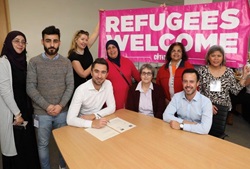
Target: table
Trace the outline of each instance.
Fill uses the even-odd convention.
[[[249,168],[250,154],[250,149],[232,143],[209,135],[201,135],[184,131],[171,129],[168,123],[158,119],[134,112],[128,110],[122,109],[107,117],[107,118],[111,119],[115,117],[119,117],[136,125],[136,127],[109,139],[104,141],[99,140],[90,134],[86,132],[83,128],[79,128],[68,126],[53,130],[53,134],[57,144],[67,164],[70,169],[144,169],[205,169],[207,168],[212,169]]]

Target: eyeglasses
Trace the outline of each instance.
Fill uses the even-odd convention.
[[[18,44],[27,45],[27,42],[23,41],[15,40],[11,41],[15,44]]]
[[[152,72],[142,72],[141,74],[142,76],[146,76],[147,75],[148,76],[152,76]]]

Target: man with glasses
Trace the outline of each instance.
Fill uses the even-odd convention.
[[[42,31],[42,38],[41,43],[43,44],[45,52],[31,59],[28,66],[27,77],[27,93],[33,101],[34,113],[35,114],[34,123],[35,127],[37,127],[37,135],[39,156],[42,169],[50,169],[49,146],[49,142],[52,129],[59,128],[66,125],[66,118],[68,109],[67,104],[73,92],[74,87],[73,72],[72,67],[70,61],[66,58],[58,54],[60,43],[60,30],[54,26],[49,26]],[[60,153],[59,156],[60,163],[59,168],[66,168],[66,165]]]
[[[141,81],[137,84],[133,84],[130,88],[128,92],[128,95],[125,108],[127,109],[138,112],[143,114],[161,119],[162,119],[162,115],[166,107],[165,96],[163,89],[158,85],[152,82],[152,80],[154,76],[154,68],[149,64],[143,64],[140,69],[140,73]]]
[[[76,89],[68,111],[67,120],[68,125],[79,127],[84,127],[101,128],[107,125],[108,120],[102,117],[109,115],[115,111],[115,102],[113,93],[113,89],[112,85],[110,81],[106,79],[109,69],[108,64],[105,59],[101,58],[97,58],[92,64],[91,68],[91,72],[92,78],[83,84],[82,84]]]

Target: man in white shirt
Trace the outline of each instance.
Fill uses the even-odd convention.
[[[110,81],[106,79],[109,70],[108,63],[102,58],[97,58],[93,63],[91,68],[91,72],[92,78],[80,86],[76,89],[68,111],[67,120],[68,125],[79,127],[84,127],[101,128],[107,125],[108,120],[102,117],[109,115],[115,111],[115,102],[113,93],[113,89],[112,85]]]
[[[170,127],[174,129],[188,131],[201,134],[207,134],[210,130],[212,123],[212,115],[213,117],[212,108],[212,104],[210,100],[206,97],[198,92],[197,88],[199,85],[199,76],[198,72],[194,69],[186,69],[182,75],[182,79],[183,91],[175,94],[166,109],[163,115],[163,120],[170,123]],[[177,114],[177,118],[176,115],[174,115]]]

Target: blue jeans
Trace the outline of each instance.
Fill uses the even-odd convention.
[[[38,146],[38,150],[41,166],[42,169],[50,169],[50,164],[49,147],[49,143],[52,130],[53,129],[59,128],[66,125],[66,120],[67,112],[62,112],[56,116],[42,115],[37,115],[38,121],[39,121],[39,125],[37,134]],[[61,154],[60,152],[59,155],[60,166],[65,168],[66,164]]]

